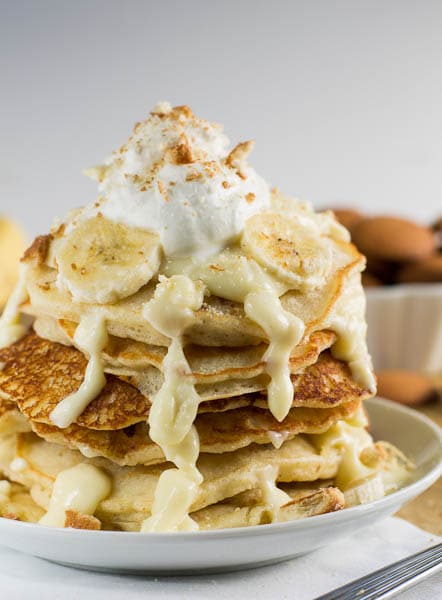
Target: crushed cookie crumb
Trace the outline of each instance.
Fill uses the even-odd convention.
[[[171,160],[173,163],[178,165],[183,164],[190,164],[196,161],[192,153],[191,146],[187,143],[180,143],[170,149],[169,152]]]
[[[50,234],[42,236],[37,236],[29,248],[26,249],[22,258],[21,257],[21,262],[26,262],[35,261],[39,265],[44,264],[47,258],[49,252],[50,246],[55,235],[57,235],[58,231],[54,235]],[[64,224],[59,228],[61,229],[62,227],[64,232]]]
[[[192,181],[199,180],[203,179],[203,175],[201,172],[197,171],[193,170],[195,171],[190,171],[186,176],[186,181]]]
[[[219,265],[215,264],[208,265],[210,269],[219,272],[224,272],[225,270],[224,268]]]
[[[179,117],[181,116],[189,118],[193,118],[194,116],[193,112],[192,111],[189,106],[185,105],[175,106],[171,111],[172,115],[175,117]]]
[[[71,268],[74,272],[75,271],[77,270],[77,266],[76,263],[71,263]]]
[[[52,230],[51,229],[51,234],[50,234],[52,238],[56,238],[61,237],[64,235],[66,227],[65,223],[61,223],[56,229]]]
[[[220,170],[218,164],[214,161],[209,161],[202,164],[206,173],[209,178],[212,178],[219,173]]]
[[[124,176],[126,180],[130,180],[132,183],[137,184],[141,182],[142,180],[141,176],[136,173],[125,173]]]
[[[102,183],[109,169],[109,165],[101,165],[92,167],[83,169],[82,173],[88,177],[100,183]],[[116,155],[116,152],[112,153]]]
[[[159,180],[158,180],[157,184],[160,193],[163,197],[166,202],[169,202],[169,198],[167,190],[163,182]]]
[[[245,142],[240,142],[234,147],[226,158],[225,163],[229,166],[235,168],[239,167],[244,160],[245,160],[252,150],[254,145],[254,141],[247,141]]]
[[[249,192],[251,193],[246,194],[245,198],[248,203],[252,203],[255,199],[256,197],[254,193],[253,192]]]
[[[81,276],[82,275],[85,275],[87,271],[85,267],[82,267],[80,271]]]
[[[226,189],[230,188],[231,186],[227,181],[223,181],[222,184],[223,188]]]
[[[163,117],[171,113],[173,109],[172,108],[170,103],[166,101],[159,101],[155,106],[150,113],[153,116]]]
[[[65,522],[64,526],[67,528],[71,528],[87,530],[101,530],[101,521],[95,517],[90,515],[80,513],[76,511],[72,510],[65,510]]]

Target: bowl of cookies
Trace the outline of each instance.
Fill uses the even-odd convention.
[[[353,242],[367,258],[367,269],[362,275],[367,301],[368,343],[378,378],[379,394],[407,404],[420,404],[440,395],[442,376],[442,217],[430,225],[424,225],[393,215],[367,215],[349,208],[340,208],[333,210],[339,221],[350,230]]]

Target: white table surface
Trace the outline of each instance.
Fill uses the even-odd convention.
[[[41,600],[135,600],[139,599],[220,600],[262,600],[273,599],[310,600],[349,581],[437,543],[440,539],[398,518],[390,518],[368,529],[362,530],[352,537],[335,543],[313,553],[285,563],[253,570],[226,574],[162,578],[143,576],[127,576],[87,572],[60,566],[7,549],[0,546],[0,597],[9,600],[22,600],[31,598]],[[442,574],[438,574],[399,595],[402,600],[436,599],[442,588]]]

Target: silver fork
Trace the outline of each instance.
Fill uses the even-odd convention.
[[[398,593],[416,584],[425,578],[434,574],[442,568],[442,542],[425,550],[394,563],[318,597],[313,600],[370,600],[391,598]]]

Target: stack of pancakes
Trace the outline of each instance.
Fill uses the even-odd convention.
[[[242,237],[225,250],[196,263],[169,262],[143,231],[105,219],[101,214],[79,218],[77,213],[46,236],[37,238],[22,260],[22,278],[2,321],[4,347],[0,351],[0,468],[5,479],[0,484],[0,513],[11,518],[80,528],[155,531],[223,528],[255,525],[321,514],[378,498],[396,488],[408,475],[409,463],[397,449],[369,437],[362,401],[374,393],[371,366],[365,345],[364,305],[360,277],[365,262],[331,214],[317,215],[306,205],[278,197],[275,192],[271,211],[249,219]],[[308,219],[321,231],[317,242],[302,229]],[[260,284],[247,283],[247,293],[238,293],[248,268]],[[174,312],[185,315],[184,325],[177,327]],[[77,500],[91,491],[97,495],[94,500]],[[287,340],[295,339],[284,355]],[[46,517],[56,511],[56,521]],[[24,328],[29,317],[33,326]]]
[[[338,335],[327,327],[327,319],[341,296],[334,290],[342,290],[364,262],[348,244],[348,264],[334,272],[326,288],[334,291],[320,298],[310,294],[286,295],[285,304],[309,317],[307,333],[291,353],[289,363],[293,393],[292,407],[281,422],[268,411],[266,392],[268,381],[263,358],[269,341],[244,315],[241,306],[214,296],[207,297],[186,334],[185,354],[201,401],[195,423],[202,449],[197,465],[204,478],[191,509],[192,517],[202,529],[248,525],[298,518],[333,511],[364,498],[373,499],[373,474],[387,479],[403,460],[398,451],[384,443],[373,444],[365,429],[366,421],[360,404],[371,392],[354,380],[347,363],[332,356]],[[109,339],[102,353],[107,384],[69,427],[59,428],[50,419],[51,412],[66,396],[80,388],[89,358],[74,346],[74,335],[84,307],[56,288],[57,270],[46,265],[52,238],[38,239],[23,259],[28,266],[27,283],[30,299],[23,303],[20,310],[34,318],[33,329],[16,342],[0,351],[0,467],[7,478],[29,490],[29,498],[20,487],[14,492],[27,501],[4,503],[3,514],[34,521],[48,506],[54,480],[61,471],[81,463],[89,463],[105,470],[112,478],[112,493],[98,505],[94,518],[67,521],[71,526],[98,527],[138,531],[151,511],[156,485],[161,473],[170,467],[159,445],[150,440],[148,422],[151,400],[163,384],[162,365],[168,347],[156,343],[140,312],[153,293],[154,283],[118,303],[105,305]],[[261,482],[270,469],[272,477],[288,497],[276,511],[267,498]],[[350,452],[347,437],[359,450],[359,463],[348,468],[345,456]],[[376,480],[376,497],[385,491]]]

